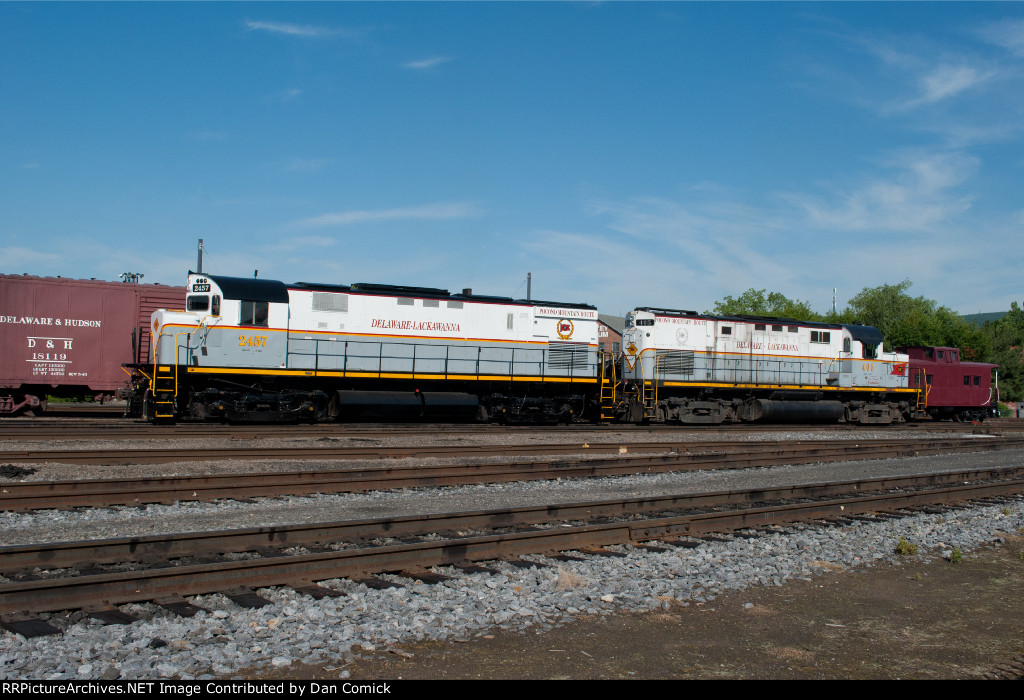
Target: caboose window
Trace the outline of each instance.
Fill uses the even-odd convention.
[[[965,386],[969,386],[972,379],[968,376],[964,376],[963,379],[963,383]]]
[[[944,353],[942,350],[938,350],[937,353],[937,359],[943,359],[944,355]]]
[[[209,297],[206,295],[191,295],[187,297],[186,304],[186,309],[189,311],[207,311],[209,308]]]
[[[974,386],[979,386],[980,384],[980,376],[976,376],[974,377],[973,378],[973,382]]]
[[[269,302],[263,301],[243,301],[240,302],[240,310],[239,325],[260,326],[268,326],[269,306]]]

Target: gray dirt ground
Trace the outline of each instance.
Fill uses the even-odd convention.
[[[1024,670],[1024,536],[1008,535],[1003,545],[975,550],[956,565],[936,557],[914,556],[864,569],[823,574],[810,581],[794,581],[783,586],[730,593],[702,606],[678,607],[662,612],[579,619],[551,631],[499,632],[462,642],[430,643],[369,651],[356,661],[296,667],[265,673],[261,677],[336,679],[347,670],[351,680],[380,679],[918,679],[1022,678]]]

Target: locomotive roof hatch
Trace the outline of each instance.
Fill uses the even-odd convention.
[[[217,284],[226,299],[253,301],[264,301],[274,303],[288,303],[289,299],[286,285],[280,281],[207,275],[206,276]]]

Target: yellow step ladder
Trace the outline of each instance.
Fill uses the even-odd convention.
[[[651,418],[655,417],[658,398],[658,376],[660,361],[660,357],[656,355],[654,366],[654,370],[651,381],[644,380],[642,370],[639,373],[641,380],[642,401],[644,409],[644,414],[647,418]],[[640,363],[638,359],[638,369]]]
[[[916,403],[915,412],[918,417],[922,417],[926,415],[928,392],[929,394],[931,386],[927,382],[926,370],[922,367],[914,368],[913,374],[916,379],[916,384],[918,387],[916,394]]]
[[[599,351],[600,373],[600,420],[612,420],[616,417],[614,411],[621,389],[621,383],[618,378],[618,368],[614,357],[604,351]]]
[[[156,364],[154,368],[152,392],[154,399],[154,407],[153,418],[158,419],[175,418],[175,405],[177,394],[177,365],[164,365]]]

